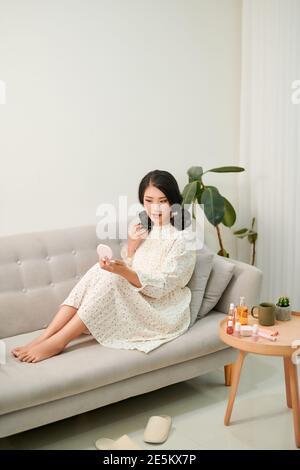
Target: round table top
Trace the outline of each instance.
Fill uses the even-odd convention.
[[[242,351],[264,355],[281,356],[290,356],[297,350],[291,346],[292,342],[299,339],[299,348],[300,346],[300,312],[292,312],[292,316],[291,320],[285,321],[276,321],[274,326],[260,326],[265,330],[273,331],[278,329],[279,333],[275,342],[261,337],[255,338],[251,337],[236,337],[233,335],[226,334],[227,317],[220,322],[219,332],[220,338],[228,345]],[[252,325],[258,322],[249,316],[249,324]]]

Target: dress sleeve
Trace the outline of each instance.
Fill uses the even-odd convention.
[[[120,253],[121,257],[128,267],[131,267],[132,265],[132,258],[129,258],[128,255],[128,242],[126,241],[127,242],[123,242],[121,245]]]
[[[139,269],[134,269],[141,283],[141,287],[131,286],[136,290],[152,298],[160,298],[178,288],[182,288],[186,286],[192,276],[196,261],[196,250],[187,249],[185,238],[177,238],[174,242],[163,263],[160,272],[154,273],[148,273]]]

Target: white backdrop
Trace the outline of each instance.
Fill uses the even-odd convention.
[[[258,251],[257,264],[264,272],[263,300],[275,301],[279,295],[289,295],[295,308],[300,309],[300,137],[300,104],[292,104],[292,85],[295,80],[300,80],[300,0],[244,0],[242,24],[242,79],[241,122],[241,146],[240,163],[250,169],[241,179],[239,187],[240,213],[244,223],[249,225],[252,216],[257,217],[258,241]],[[246,241],[238,245],[241,256],[245,258]]]
[[[127,195],[131,204],[137,201],[138,184],[145,173],[156,168],[171,171],[178,180],[182,190],[187,180],[186,170],[193,165],[203,165],[206,169],[217,166],[237,164],[239,135],[240,55],[241,0],[0,0],[0,78],[7,82],[7,105],[0,105],[0,153],[1,173],[0,196],[0,235],[95,223],[97,206],[102,202],[117,203],[118,195]],[[237,206],[236,176],[232,175],[211,175],[205,181],[216,186]],[[235,256],[233,236],[224,229],[227,249]],[[217,241],[214,231],[211,236],[212,245]]]

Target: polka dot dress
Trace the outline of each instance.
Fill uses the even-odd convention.
[[[192,275],[196,260],[196,253],[194,249],[188,249],[185,231],[179,231],[169,223],[160,227],[156,225],[137,249],[133,258],[131,268],[137,273],[142,287],[135,287],[124,278],[116,274],[103,270],[98,262],[92,266],[74,287],[69,295],[61,305],[70,305],[78,309],[77,313],[95,339],[102,345],[113,348],[134,349],[147,353],[182,334],[188,329],[190,322],[190,308],[191,292],[187,285]],[[127,254],[127,244],[122,246],[121,255],[125,261]]]

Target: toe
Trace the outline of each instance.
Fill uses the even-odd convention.
[[[19,361],[20,359],[22,362],[27,355],[27,352],[22,352],[18,354]]]
[[[13,348],[11,351],[11,353],[15,356],[16,356],[20,349],[20,347],[15,347],[17,348]]]
[[[27,351],[23,350],[25,349],[21,349],[15,352],[16,356],[16,357],[20,358],[26,354],[27,354]]]

